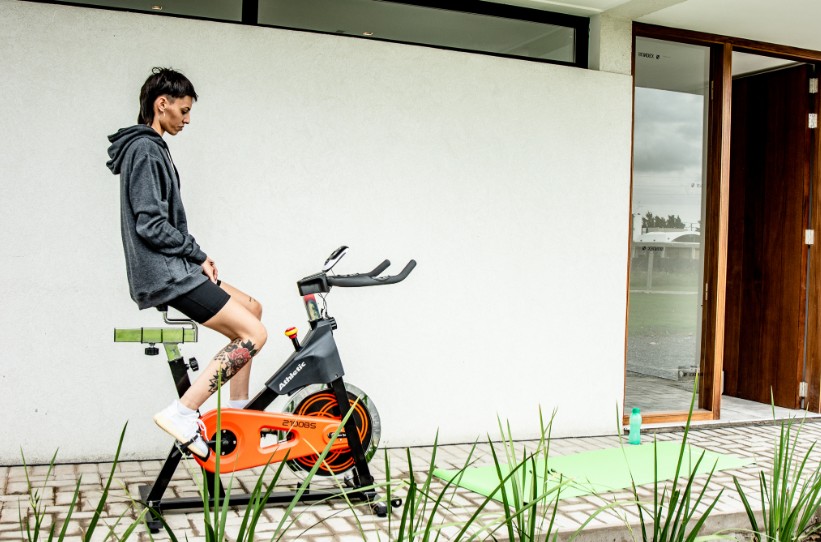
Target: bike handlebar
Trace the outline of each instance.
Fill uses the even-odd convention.
[[[392,264],[387,258],[375,268],[371,272],[364,274],[371,277],[376,277],[388,268]]]
[[[381,277],[377,276],[390,265],[390,261],[386,260],[376,268],[372,272],[346,275],[327,276],[327,281],[329,286],[350,287],[359,287],[381,285],[394,284],[400,282],[405,279],[416,266],[416,260],[410,260],[401,272],[397,275]]]
[[[400,273],[390,276],[378,276],[391,265],[389,260],[385,260],[370,272],[345,275],[327,275],[324,271],[304,278],[298,281],[298,287],[301,295],[329,292],[332,286],[347,287],[361,287],[394,284],[404,280],[416,266],[416,260],[410,260]]]

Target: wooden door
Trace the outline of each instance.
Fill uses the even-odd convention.
[[[803,235],[806,227],[810,179],[810,130],[808,121],[811,101],[809,91],[810,66],[799,66],[733,80],[726,306],[724,366],[724,394],[769,404],[772,396],[776,406],[799,408],[799,384],[803,377],[807,249]]]

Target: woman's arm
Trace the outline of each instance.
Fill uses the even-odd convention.
[[[207,257],[191,234],[181,232],[168,221],[169,211],[168,202],[163,200],[160,188],[160,180],[163,173],[161,163],[149,155],[136,156],[131,172],[128,190],[131,206],[135,216],[136,232],[141,239],[154,249],[163,254],[183,257],[202,265],[206,263]]]

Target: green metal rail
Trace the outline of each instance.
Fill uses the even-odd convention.
[[[197,342],[197,328],[175,327],[165,327],[163,328],[136,328],[128,329],[114,328],[114,342],[134,342],[150,344],[175,344]]]

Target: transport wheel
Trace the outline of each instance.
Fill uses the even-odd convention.
[[[373,403],[365,393],[355,386],[346,383],[345,386],[353,413],[351,414],[364,449],[366,460],[370,461],[376,451],[380,439],[381,425],[379,415]],[[337,400],[331,389],[321,385],[311,385],[297,392],[284,407],[284,412],[302,416],[313,416],[340,419]],[[353,455],[348,450],[329,452],[315,474],[322,476],[330,476],[342,474],[355,466]],[[318,454],[287,461],[287,465],[296,473],[303,476],[309,472],[319,459]],[[280,434],[280,438],[294,438],[288,434]]]

